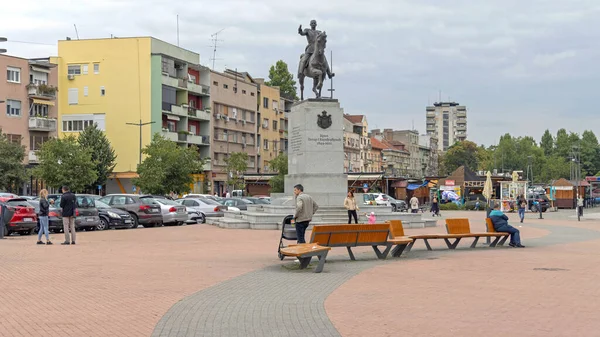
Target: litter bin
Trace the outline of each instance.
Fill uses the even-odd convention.
[[[7,227],[11,220],[15,212],[9,209],[4,204],[0,206],[0,239],[3,239],[5,235],[8,231]]]

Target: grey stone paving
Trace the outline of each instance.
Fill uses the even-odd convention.
[[[323,272],[317,275],[310,270],[297,270],[296,264],[289,260],[280,264],[246,274],[201,291],[178,302],[161,318],[152,335],[158,337],[217,336],[221,337],[304,336],[340,336],[325,312],[324,303],[329,294],[349,279],[364,270],[385,263],[401,263],[402,259],[414,259],[433,258],[450,253],[449,249],[432,251],[415,250],[401,259],[377,260],[373,252],[356,254],[357,261],[349,261],[348,256],[336,256],[328,258]],[[549,230],[550,235],[540,238],[524,240],[524,244],[531,247],[586,241],[600,238],[600,232],[586,229],[526,224],[525,226]]]

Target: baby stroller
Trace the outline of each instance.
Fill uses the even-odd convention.
[[[280,253],[280,249],[287,247],[282,244],[284,239],[288,240],[292,240],[297,241],[297,235],[295,225],[291,223],[293,219],[293,215],[288,215],[283,219],[282,226],[282,230],[278,250],[278,255],[281,261],[286,257]]]

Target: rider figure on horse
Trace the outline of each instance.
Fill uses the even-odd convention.
[[[317,36],[322,33],[321,31],[316,29],[317,25],[317,21],[313,19],[310,23],[311,29],[303,29],[301,24],[298,29],[298,34],[302,36],[306,36],[308,44],[305,49],[305,53],[301,57],[299,65],[298,73],[298,77],[300,77],[306,67],[311,55],[315,52],[314,47]],[[327,65],[327,73],[331,79],[332,76],[328,64]]]

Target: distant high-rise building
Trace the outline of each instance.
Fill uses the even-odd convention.
[[[466,107],[454,102],[438,102],[431,106],[426,106],[426,126],[427,134],[434,136],[439,140],[438,147],[440,151],[445,151],[456,142],[463,141],[467,139],[467,114]]]

